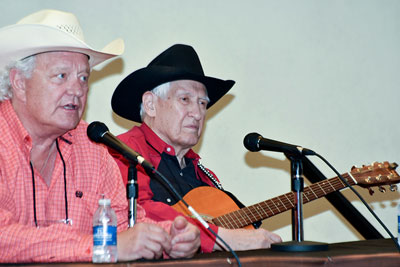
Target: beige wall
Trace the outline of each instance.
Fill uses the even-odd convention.
[[[3,12],[0,18],[0,26],[12,24],[22,17],[39,9],[52,8],[73,12],[79,17],[88,43],[99,49],[114,38],[124,37],[127,48],[123,57],[101,65],[92,75],[90,95],[85,119],[89,122],[96,120],[105,122],[114,134],[122,133],[134,124],[111,113],[110,99],[115,86],[132,71],[145,66],[157,55],[172,44],[179,43],[192,44],[199,54],[206,74],[226,79],[234,79],[238,83],[216,106],[210,109],[203,137],[196,149],[202,156],[204,165],[215,171],[224,185],[247,205],[262,201],[290,191],[289,161],[281,154],[272,152],[249,153],[242,145],[243,137],[250,132],[258,132],[266,137],[311,148],[328,159],[341,173],[348,172],[353,165],[369,164],[374,161],[400,162],[399,145],[400,127],[399,123],[400,45],[400,2],[384,0],[323,1],[211,0],[194,1],[182,0],[133,1],[125,0],[71,0],[67,1],[11,0],[0,0]],[[361,238],[325,199],[304,205],[305,240],[332,242],[356,240]],[[399,193],[376,193],[371,198],[366,189],[356,188],[392,232],[396,232],[396,206],[399,202]],[[291,240],[290,214],[287,212],[265,221],[263,226],[278,233],[286,240]],[[388,236],[348,189],[344,194],[384,236]],[[314,157],[313,162],[329,177],[336,176]]]

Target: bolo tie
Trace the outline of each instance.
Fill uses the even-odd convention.
[[[56,139],[56,147],[61,160],[63,164],[63,169],[64,185],[64,189],[65,209],[65,220],[61,220],[66,224],[70,223],[70,219],[68,217],[68,204],[67,193],[66,174],[66,165],[59,147],[58,139]],[[36,210],[36,201],[35,178],[33,166],[32,162],[30,160],[30,165],[32,177],[33,198],[33,206],[34,216],[35,226],[38,227],[38,224]]]

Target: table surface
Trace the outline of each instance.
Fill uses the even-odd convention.
[[[388,239],[376,239],[351,242],[328,244],[328,249],[324,251],[302,252],[295,252],[277,251],[270,249],[265,249],[245,251],[238,251],[237,254],[241,262],[242,266],[277,266],[281,267],[320,266],[338,266],[342,267],[371,266],[387,266],[400,267],[400,254],[392,240]],[[112,264],[103,264],[99,266],[135,267],[146,266],[205,266],[209,267],[218,266],[239,266],[231,253],[227,252],[215,252],[207,254],[199,254],[190,259],[146,260],[127,262],[120,262]],[[51,266],[91,267],[100,265],[89,263],[33,263],[31,264],[4,264],[1,266],[32,266],[30,267]]]

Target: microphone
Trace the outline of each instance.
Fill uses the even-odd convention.
[[[90,123],[87,129],[87,134],[89,138],[93,141],[98,143],[102,143],[118,152],[129,161],[140,165],[147,170],[153,173],[155,169],[153,165],[142,157],[141,155],[132,149],[112,134],[110,133],[108,128],[105,124],[101,122],[96,121],[91,123]]]
[[[259,133],[250,133],[245,136],[243,143],[245,147],[250,151],[254,152],[262,150],[272,151],[279,152],[287,153],[297,155],[316,155],[316,153],[310,149],[304,148],[300,146],[289,144],[273,140],[262,137]]]

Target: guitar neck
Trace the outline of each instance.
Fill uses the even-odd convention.
[[[295,207],[295,192],[290,192],[288,193],[253,205],[252,205],[212,219],[212,221],[215,225],[230,229],[242,228],[253,223],[276,215]],[[328,194],[347,187],[348,186],[337,177],[321,181],[304,188],[303,195],[303,203],[307,203],[327,195]],[[348,173],[341,175],[350,185],[355,185],[355,182]]]

